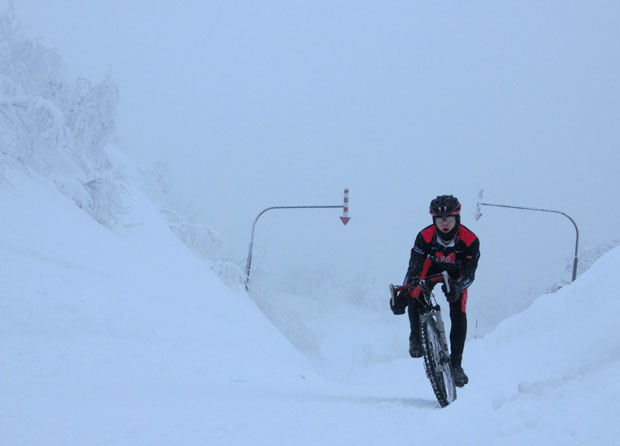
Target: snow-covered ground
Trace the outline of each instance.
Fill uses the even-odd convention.
[[[345,342],[354,353],[358,339],[322,337],[317,343],[326,356],[322,367],[340,372],[334,379],[321,376],[264,317],[249,297],[230,292],[211,271],[174,236],[158,211],[137,189],[127,188],[127,212],[119,229],[111,231],[98,224],[47,181],[11,171],[0,191],[4,217],[0,223],[0,254],[3,267],[0,274],[0,341],[2,396],[0,424],[4,445],[122,444],[370,444],[427,440],[440,444],[523,444],[527,442],[558,444],[612,444],[620,432],[616,419],[620,393],[620,332],[616,319],[620,304],[615,288],[615,272],[620,265],[620,249],[611,251],[575,283],[551,295],[540,297],[530,309],[503,322],[494,333],[467,344],[465,365],[471,379],[454,404],[443,410],[436,404],[419,362],[406,358],[406,319],[393,317],[393,328],[387,329],[382,315],[342,310],[341,318],[350,318],[345,327],[359,323],[368,338],[385,339],[385,356],[360,359],[355,353],[330,367],[330,347]],[[402,332],[402,351],[395,354],[388,334],[392,329]],[[336,335],[339,321],[323,321],[324,333]]]
[[[0,445],[277,445],[474,444],[615,444],[620,433],[616,412],[620,404],[620,328],[616,321],[620,308],[616,277],[620,262],[620,247],[607,253],[573,284],[539,298],[526,310],[503,321],[491,334],[467,342],[463,364],[471,379],[450,407],[439,409],[420,362],[407,357],[408,322],[405,316],[395,317],[388,311],[387,294],[372,302],[338,299],[339,290],[322,289],[308,295],[256,292],[250,297],[240,287],[234,292],[212,272],[234,266],[217,266],[200,256],[211,250],[209,229],[189,226],[156,203],[141,171],[114,146],[114,105],[119,95],[110,79],[94,85],[82,78],[72,82],[61,76],[57,54],[35,43],[19,39],[6,16],[0,18],[0,166],[0,413]]]

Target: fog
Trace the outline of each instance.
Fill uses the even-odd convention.
[[[615,1],[428,2],[306,1],[221,2],[203,1],[154,2],[18,0],[14,10],[28,31],[62,54],[71,73],[96,79],[109,75],[120,86],[119,144],[146,167],[157,166],[165,172],[170,205],[215,228],[225,240],[220,255],[245,261],[253,218],[266,207],[277,205],[340,205],[344,188],[350,188],[350,223],[344,228],[337,210],[270,211],[257,224],[254,252],[256,268],[268,271],[274,281],[310,287],[326,279],[356,293],[364,283],[378,300],[387,299],[387,283],[402,281],[415,234],[430,222],[428,203],[436,194],[455,194],[463,204],[462,222],[480,236],[482,254],[476,283],[472,287],[470,312],[481,313],[569,280],[576,233],[571,222],[558,215],[486,207],[479,222],[473,218],[478,190],[484,188],[486,202],[556,209],[571,215],[580,227],[580,250],[620,239],[618,216],[620,117],[620,4]]]

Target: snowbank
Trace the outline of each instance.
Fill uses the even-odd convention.
[[[16,445],[28,438],[27,444],[62,444],[71,435],[72,416],[78,414],[87,426],[95,424],[102,413],[116,413],[118,407],[135,403],[142,405],[146,399],[195,391],[203,396],[206,410],[210,392],[251,385],[260,388],[271,388],[299,382],[302,386],[310,377],[303,359],[264,317],[247,296],[235,295],[212,273],[206,264],[190,252],[173,234],[157,209],[136,190],[128,190],[128,211],[123,217],[122,229],[112,232],[97,223],[63,195],[49,182],[14,172],[6,176],[9,186],[0,188],[0,199],[5,217],[0,221],[0,256],[3,267],[0,274],[0,355],[3,359],[0,378],[4,388],[0,431]],[[53,442],[49,437],[53,431],[59,435]]]
[[[529,442],[552,444],[614,444],[620,432],[616,416],[620,395],[620,327],[617,322],[617,316],[620,312],[620,301],[616,286],[616,272],[620,266],[620,248],[615,248],[604,256],[575,282],[553,294],[540,297],[525,311],[502,322],[495,331],[483,339],[468,343],[465,368],[471,373],[471,383],[460,394],[458,403],[448,409],[441,417],[460,417],[468,435],[483,441],[491,439],[497,444],[525,444]]]

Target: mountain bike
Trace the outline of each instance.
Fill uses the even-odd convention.
[[[444,282],[449,293],[448,273],[444,271],[442,274],[430,276],[420,279],[415,287],[409,284],[399,286],[389,285],[393,304],[399,291],[407,290],[416,295],[421,307],[416,310],[420,316],[420,337],[424,355],[424,365],[426,373],[438,402],[441,407],[445,407],[454,401],[457,397],[449,351],[447,343],[443,321],[441,315],[441,310],[435,299],[430,285],[435,283]]]

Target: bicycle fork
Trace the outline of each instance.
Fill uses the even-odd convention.
[[[445,358],[442,358],[442,362],[450,361],[448,345],[447,341],[444,324],[441,315],[441,309],[436,309],[434,315],[428,317],[432,317],[436,315],[435,319],[437,324],[437,326],[440,336],[441,341],[443,345],[443,350],[445,354]]]

